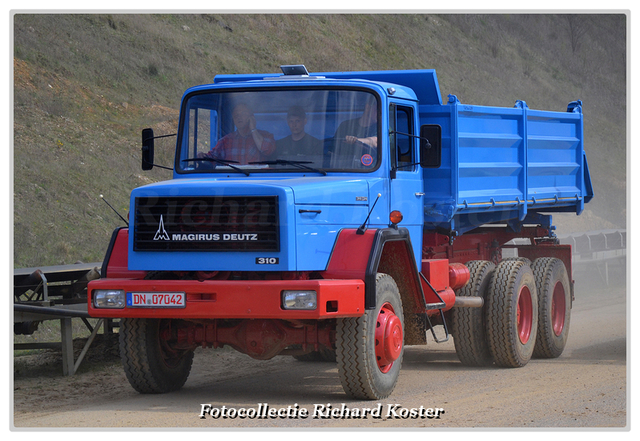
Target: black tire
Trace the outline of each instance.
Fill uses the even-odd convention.
[[[299,361],[304,362],[315,362],[322,361],[322,357],[319,351],[313,351],[308,353],[300,355],[293,355],[293,358]]]
[[[378,272],[376,279],[376,293],[377,303],[375,309],[366,311],[362,317],[339,319],[337,323],[337,332],[336,351],[339,376],[346,394],[357,399],[368,399],[373,400],[382,399],[390,395],[396,385],[401,367],[404,350],[404,322],[402,304],[398,288],[392,277]],[[377,355],[388,342],[393,348],[393,356],[386,360]],[[382,342],[376,336],[376,328],[380,332],[385,329],[391,337]]]
[[[560,259],[547,257],[536,259],[533,264],[532,269],[535,277],[538,294],[539,315],[538,322],[538,331],[533,356],[540,358],[556,358],[561,355],[566,345],[569,331],[572,303],[570,282],[565,265]]]
[[[168,320],[132,318],[125,318],[120,321],[119,337],[120,341],[120,352],[121,358],[127,378],[134,389],[140,393],[149,394],[165,393],[180,389],[186,381],[190,372],[194,355],[193,350],[173,351],[166,347],[160,337],[163,328],[172,322]]]
[[[314,351],[301,355],[294,355],[293,358],[299,361],[306,362],[336,362],[336,351],[328,349],[324,347],[320,347],[319,351]]]
[[[462,364],[468,366],[486,366],[494,363],[489,349],[486,336],[485,314],[486,304],[486,294],[496,265],[488,261],[471,261],[466,263],[470,273],[470,279],[466,286],[456,291],[456,296],[468,296],[481,297],[485,299],[485,306],[481,308],[452,308],[452,334],[457,355]]]
[[[527,364],[532,355],[535,344],[537,331],[538,307],[535,279],[530,266],[522,260],[507,260],[499,263],[492,277],[487,297],[486,313],[487,333],[487,339],[490,351],[496,364],[503,367],[521,367]]]
[[[321,361],[329,362],[333,362],[333,363],[337,362],[337,355],[335,349],[320,348]]]

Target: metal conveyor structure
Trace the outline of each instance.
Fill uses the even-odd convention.
[[[31,335],[35,332],[40,322],[50,320],[60,320],[61,342],[27,343],[15,343],[13,349],[38,349],[61,348],[62,354],[63,375],[73,375],[77,370],[99,330],[105,323],[105,319],[99,319],[96,325],[92,326],[88,320],[86,288],[89,281],[99,278],[101,263],[79,263],[67,265],[14,269],[14,295],[13,310],[15,334]],[[84,346],[77,360],[74,360],[72,322],[75,317],[82,320],[91,333]],[[108,322],[104,332],[111,332],[111,323]]]

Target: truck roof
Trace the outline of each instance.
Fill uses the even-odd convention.
[[[308,78],[318,77],[322,77],[330,79],[349,80],[365,80],[380,83],[388,83],[406,87],[413,90],[420,104],[429,104],[442,105],[442,101],[436,74],[435,70],[431,69],[422,69],[418,70],[378,71],[329,72],[324,72],[310,73]],[[225,82],[242,82],[269,79],[277,79],[286,77],[286,75],[275,73],[268,74],[230,74],[216,75],[213,82],[217,84]]]

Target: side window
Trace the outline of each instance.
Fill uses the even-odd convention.
[[[190,146],[190,151],[191,157],[196,157],[198,152],[208,152],[217,141],[217,112],[208,109],[200,108],[192,108],[189,117],[189,137],[188,141]]]
[[[391,158],[394,163],[391,165],[397,167],[398,171],[411,171],[415,162],[414,157],[414,147],[415,139],[413,131],[413,108],[392,104],[390,105],[390,142]]]

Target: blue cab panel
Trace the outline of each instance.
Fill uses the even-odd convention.
[[[130,208],[134,221],[130,224],[129,247],[129,268],[133,270],[182,271],[233,271],[241,268],[259,271],[304,271],[325,270],[335,241],[342,228],[357,228],[368,215],[369,184],[367,180],[338,177],[282,177],[270,176],[266,179],[216,178],[182,179],[151,184],[132,191]],[[240,208],[245,198],[256,208],[262,208],[264,200],[273,200],[271,223],[273,227],[274,241],[278,245],[270,249],[250,241],[270,227],[267,223],[255,230],[233,227],[250,224],[237,217],[249,216],[258,220],[260,212],[245,213],[240,210],[235,216],[220,214],[220,222],[216,222],[214,205]],[[191,231],[185,231],[184,225],[192,225]],[[260,261],[270,261],[269,265],[263,265]]]

